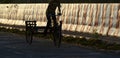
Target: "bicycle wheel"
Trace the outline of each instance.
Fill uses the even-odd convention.
[[[33,37],[32,31],[29,29],[30,30],[26,30],[26,42],[30,44],[32,43]]]
[[[53,38],[54,38],[53,41],[55,46],[59,48],[61,43],[61,36],[62,38],[61,32],[61,28],[59,27],[55,28],[54,27]]]

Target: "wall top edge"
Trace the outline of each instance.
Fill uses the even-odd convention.
[[[120,3],[60,3],[63,4],[120,4]],[[47,3],[5,3],[8,4],[49,4]],[[1,5],[1,4],[0,3],[0,5]],[[4,5],[4,4],[3,3],[3,5]]]

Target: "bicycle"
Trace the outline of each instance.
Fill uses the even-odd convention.
[[[45,32],[38,32],[38,30],[43,29],[47,28],[45,27],[47,26],[35,26],[37,25],[36,22],[37,21],[25,21],[26,27],[26,42],[30,44],[31,46],[32,42],[34,33],[35,34],[43,34]],[[59,21],[59,23],[57,27],[56,28],[52,26],[51,28],[50,26],[49,30],[52,30],[46,33],[51,33],[53,37],[53,41],[55,46],[59,48],[61,44],[62,34],[62,21]],[[55,15],[58,16],[60,15]]]

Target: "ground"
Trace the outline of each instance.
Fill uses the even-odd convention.
[[[105,52],[93,49],[86,48],[78,46],[72,45],[73,44],[62,43],[61,47],[59,48],[54,47],[52,40],[48,39],[36,38],[34,38],[32,45],[27,44],[25,40],[25,36],[24,35],[20,35],[12,33],[4,32],[0,32],[0,58],[120,58],[120,57],[119,53],[117,53]]]

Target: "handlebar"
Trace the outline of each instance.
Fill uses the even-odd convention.
[[[59,13],[55,15],[56,16],[61,16],[63,14]],[[54,16],[53,14],[49,14],[49,16]]]

